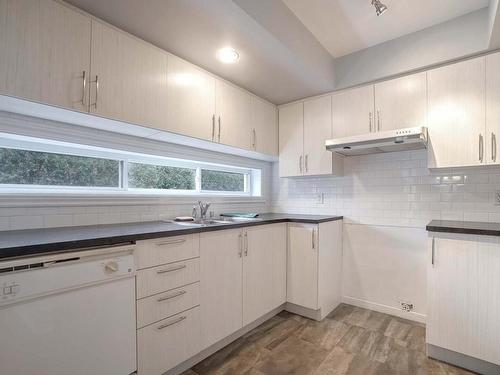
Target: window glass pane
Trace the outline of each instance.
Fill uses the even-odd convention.
[[[137,163],[129,163],[128,182],[130,188],[155,189],[166,189],[189,190],[195,190],[195,183],[196,169],[167,166],[154,165]]]
[[[202,169],[201,174],[201,189],[205,191],[217,191],[240,192],[245,192],[245,174],[241,173],[227,172],[220,171],[206,170]]]
[[[59,186],[100,187],[120,187],[120,162],[115,160],[41,152],[3,148],[0,148],[0,184],[46,185]]]

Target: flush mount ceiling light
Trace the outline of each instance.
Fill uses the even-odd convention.
[[[381,15],[388,10],[388,7],[379,0],[372,0],[372,4],[375,8],[377,16],[379,16]]]
[[[218,60],[226,64],[231,64],[237,62],[239,59],[239,53],[234,49],[230,47],[226,47],[217,51],[217,56]]]

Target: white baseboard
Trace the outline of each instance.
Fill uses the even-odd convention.
[[[347,304],[372,310],[383,313],[418,322],[426,324],[426,315],[424,314],[413,312],[406,312],[394,307],[376,303],[352,297],[346,296],[342,296],[342,302]]]

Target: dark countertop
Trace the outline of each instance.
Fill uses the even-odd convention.
[[[0,259],[38,255],[44,253],[49,253],[71,251],[93,247],[98,247],[129,243],[140,240],[228,229],[284,222],[311,223],[315,224],[330,221],[341,220],[343,216],[302,215],[265,213],[259,215],[258,220],[235,222],[228,224],[213,224],[201,227],[194,227],[184,226],[171,222],[165,222],[161,221],[87,226],[53,228],[7,231],[0,232]]]
[[[465,234],[481,235],[496,236],[500,236],[500,223],[477,222],[461,221],[433,220],[426,226],[427,231],[434,232],[454,233]]]

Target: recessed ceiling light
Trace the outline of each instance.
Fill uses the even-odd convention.
[[[372,0],[371,4],[375,7],[376,13],[376,15],[379,16],[381,15],[388,10],[388,7],[379,0]]]
[[[222,62],[228,64],[235,63],[239,58],[239,53],[234,49],[230,47],[226,47],[219,50],[218,50],[217,54],[217,58]]]

